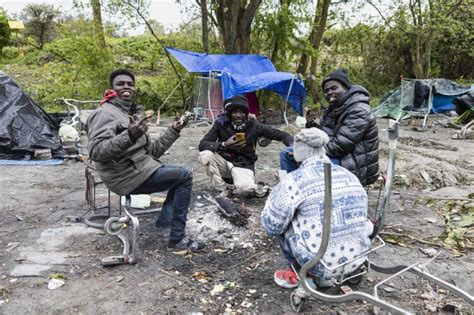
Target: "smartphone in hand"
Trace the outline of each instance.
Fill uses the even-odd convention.
[[[245,133],[236,133],[236,139],[239,141],[245,141]]]

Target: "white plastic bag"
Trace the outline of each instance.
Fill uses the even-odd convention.
[[[146,194],[143,194],[139,195],[131,195],[131,207],[134,208],[144,209],[149,208],[151,203],[151,199],[150,195]],[[121,198],[121,203],[123,207],[125,204],[125,198],[123,195]]]

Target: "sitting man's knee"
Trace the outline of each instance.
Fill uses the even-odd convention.
[[[188,168],[183,168],[183,175],[186,180],[192,180],[193,178],[193,170]]]
[[[201,163],[201,164],[205,165],[209,164],[209,163],[213,158],[215,154],[215,153],[209,150],[204,150],[199,153],[199,160]]]
[[[235,188],[243,192],[252,192],[255,190],[256,186],[254,182],[250,182],[242,181],[236,182],[234,181]]]

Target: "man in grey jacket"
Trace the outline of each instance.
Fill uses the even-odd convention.
[[[187,122],[180,124],[176,121],[156,140],[152,140],[147,132],[149,123],[147,117],[139,118],[138,114],[140,110],[134,102],[136,94],[135,77],[133,73],[125,69],[119,69],[112,72],[109,78],[111,89],[106,92],[99,108],[88,117],[87,124],[87,132],[89,140],[88,148],[90,157],[94,164],[99,175],[104,183],[110,190],[119,195],[138,194],[148,194],[168,190],[167,196],[156,224],[159,228],[171,228],[168,247],[175,249],[186,249],[197,251],[202,249],[205,245],[192,240],[185,235],[186,218],[192,191],[192,171],[183,167],[161,164],[158,159],[173,143],[179,136],[181,130]]]

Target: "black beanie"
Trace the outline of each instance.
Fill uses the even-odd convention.
[[[247,115],[249,112],[249,107],[247,98],[244,96],[238,95],[240,96],[234,96],[224,101],[224,110],[228,112],[236,108],[240,108],[246,112]]]
[[[348,74],[345,69],[341,68],[340,68],[335,71],[326,75],[322,81],[322,87],[324,90],[324,86],[326,82],[332,80],[340,82],[340,83],[348,89],[350,89],[351,85],[350,79]]]

